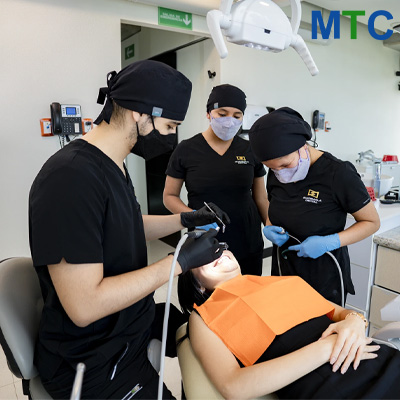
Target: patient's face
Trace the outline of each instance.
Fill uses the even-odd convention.
[[[211,291],[215,289],[215,287],[224,282],[237,276],[241,274],[240,267],[236,259],[230,251],[226,250],[222,254],[222,256],[213,262],[192,270],[192,273],[204,288]]]

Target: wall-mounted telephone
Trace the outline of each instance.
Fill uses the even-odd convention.
[[[312,123],[312,128],[315,130],[321,130],[325,129],[325,113],[318,111],[320,110],[316,110],[313,112]]]
[[[73,135],[82,134],[82,123],[81,106],[79,105],[62,104],[54,102],[50,105],[52,128],[52,133],[55,135]]]

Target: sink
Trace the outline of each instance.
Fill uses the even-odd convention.
[[[393,184],[394,177],[392,176],[382,174],[381,177],[379,196],[385,195],[391,188]],[[374,177],[372,174],[368,173],[360,172],[362,173],[359,173],[364,184],[368,187],[374,187]]]

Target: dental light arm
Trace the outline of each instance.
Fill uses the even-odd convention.
[[[299,55],[302,59],[303,61],[306,65],[312,76],[314,76],[318,75],[319,71],[303,38],[298,34],[295,36],[293,36],[292,40],[291,45]]]
[[[239,1],[233,4],[233,0],[221,0],[220,10],[212,10],[207,13],[207,24],[211,35],[217,50],[221,58],[225,58],[229,54],[224,39],[224,34],[228,42],[243,45],[247,47],[268,51],[279,52],[288,48],[289,46],[294,48],[303,60],[313,76],[318,74],[318,70],[312,57],[304,41],[298,34],[301,16],[301,9],[300,0],[291,0],[292,17],[290,21],[280,7],[271,0],[245,0]]]

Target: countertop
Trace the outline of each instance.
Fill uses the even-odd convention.
[[[385,232],[384,232],[374,235],[373,241],[377,244],[385,247],[400,251],[400,226],[397,227],[392,229]]]
[[[373,202],[376,209],[380,218],[381,225],[379,229],[373,236],[373,242],[380,245],[400,251],[400,203],[390,204],[382,204],[377,200]],[[354,223],[354,217],[348,213],[348,220],[349,224]],[[349,225],[346,225],[347,228]]]

